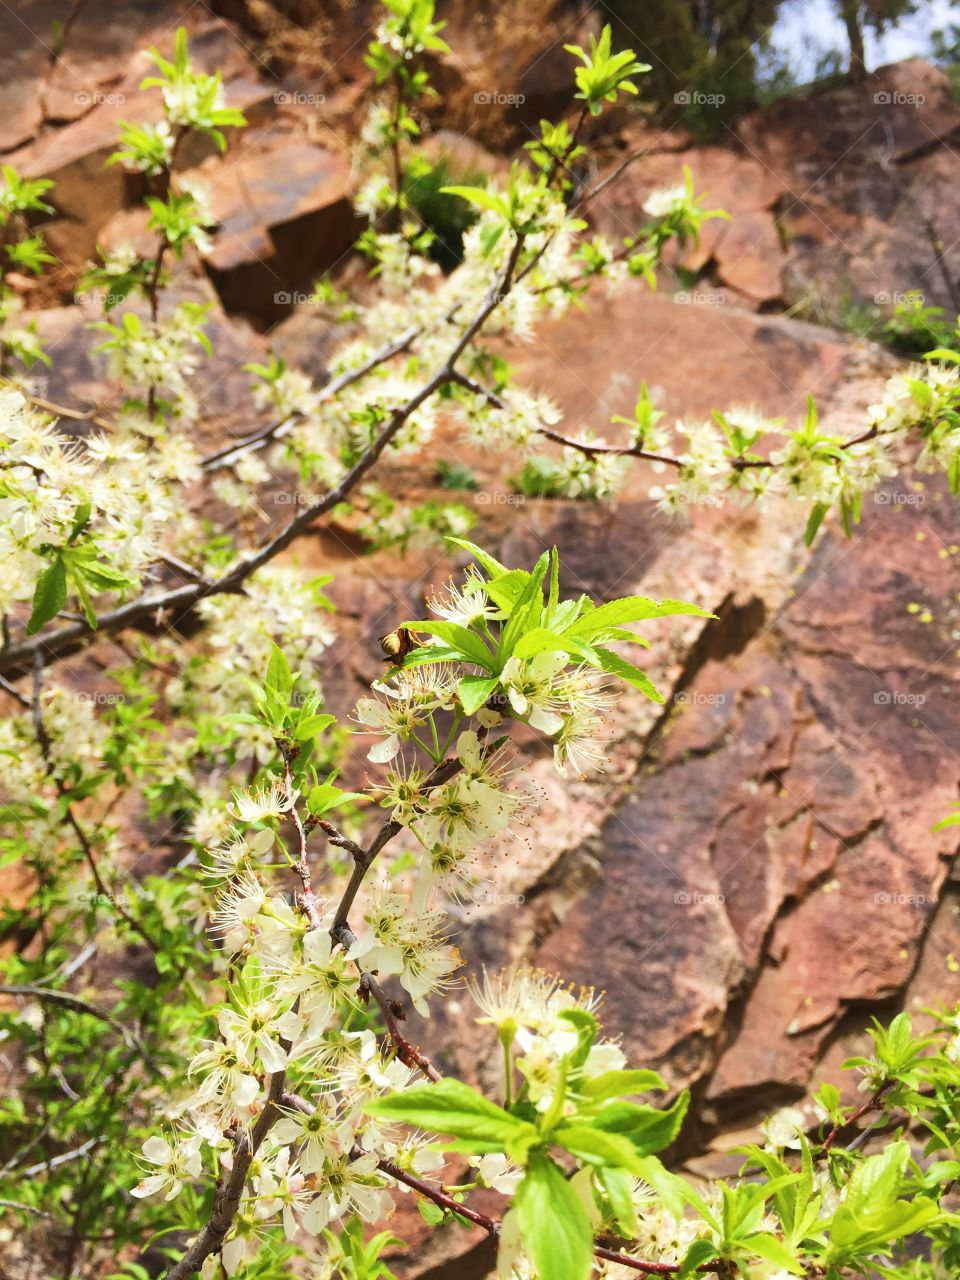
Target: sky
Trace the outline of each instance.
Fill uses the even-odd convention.
[[[782,7],[773,34],[773,42],[776,48],[789,55],[788,61],[801,79],[814,71],[818,53],[833,48],[846,49],[846,39],[843,26],[837,14],[835,0],[792,0]],[[948,0],[923,0],[917,13],[878,39],[867,31],[867,62],[870,69],[916,55],[926,55],[929,50],[931,31],[949,26],[951,22],[960,23],[960,5]]]

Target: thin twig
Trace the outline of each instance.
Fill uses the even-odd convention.
[[[396,338],[387,343],[355,369],[348,370],[329,381],[320,391],[318,397],[320,404],[333,398],[343,390],[364,377],[375,368],[408,348],[410,344],[423,331],[423,326],[412,326]],[[296,413],[287,416],[281,420],[220,448],[202,459],[202,466],[205,471],[212,471],[232,464],[235,459],[246,452],[256,450],[287,433],[303,415]]]
[[[91,840],[76,816],[70,798],[70,793],[57,773],[51,752],[51,742],[43,720],[42,703],[43,653],[38,647],[34,652],[34,682],[32,708],[35,735],[46,767],[46,773],[63,805],[63,817],[77,839],[93,878],[98,895],[106,902],[110,902],[119,917],[125,921],[141,938],[152,953],[157,954],[161,949],[144,928],[119,902],[116,895],[110,893],[100,871]]]

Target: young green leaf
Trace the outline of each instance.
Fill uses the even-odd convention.
[[[538,1140],[539,1135],[533,1125],[510,1114],[463,1083],[452,1078],[446,1078],[434,1084],[415,1088],[369,1101],[366,1108],[368,1113],[401,1121],[440,1134],[449,1134],[461,1141],[460,1150],[468,1150],[474,1140],[484,1144],[495,1143],[499,1149],[521,1156]]]
[[[585,1207],[555,1162],[542,1153],[534,1153],[524,1178],[517,1190],[514,1201],[524,1247],[529,1255],[537,1275],[552,1280],[587,1280],[591,1270],[593,1235]]]
[[[35,634],[44,624],[52,619],[66,605],[67,585],[65,566],[61,555],[57,554],[51,564],[39,574],[35,586],[31,613],[26,629],[28,634]]]

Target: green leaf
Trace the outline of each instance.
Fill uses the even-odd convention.
[[[829,505],[822,503],[815,503],[808,518],[805,533],[805,544],[808,546],[812,545],[818,531],[829,510]]]
[[[485,590],[487,595],[500,610],[505,617],[509,618],[530,579],[529,573],[522,570],[511,570],[491,579],[485,583]]]
[[[499,683],[498,677],[484,677],[469,675],[460,680],[458,686],[458,694],[464,713],[469,716],[474,714],[483,706],[498,687]]]
[[[776,1266],[793,1274],[804,1275],[806,1271],[794,1252],[775,1236],[769,1233],[757,1233],[747,1237],[744,1242],[745,1246],[760,1257],[772,1263]]]
[[[428,646],[414,650],[405,657],[403,664],[404,668],[433,664],[444,662],[462,660],[460,650],[444,646]]]
[[[679,1134],[689,1105],[689,1091],[684,1090],[670,1108],[663,1110],[646,1105],[620,1101],[607,1104],[590,1120],[593,1127],[628,1138],[641,1155],[656,1153],[670,1145]]]
[[[326,713],[306,716],[297,722],[293,727],[293,735],[297,741],[305,742],[315,737],[336,722],[336,717]]]
[[[515,1158],[524,1154],[539,1136],[533,1125],[514,1116],[488,1100],[464,1083],[451,1078],[445,1078],[435,1084],[413,1088],[400,1093],[372,1100],[365,1106],[368,1113],[401,1121],[440,1134],[449,1134],[458,1139],[497,1144],[497,1149],[513,1153]]]
[[[88,625],[92,631],[97,629],[97,617],[81,573],[73,573],[72,582]]]
[[[104,563],[93,562],[87,558],[87,552],[95,556],[97,550],[92,547],[65,550],[64,557],[70,564],[75,580],[82,576],[86,584],[96,591],[106,591],[119,589],[132,585],[131,579],[125,574]]]
[[[293,678],[288,660],[283,652],[277,645],[273,643],[271,655],[267,670],[265,687],[278,693],[284,700],[288,700],[293,687]]]
[[[592,656],[590,647],[576,638],[570,636],[568,632],[560,633],[541,627],[536,627],[521,636],[513,650],[513,656],[522,659],[528,659],[543,651],[556,651],[563,652],[589,660]]]
[[[574,622],[568,629],[566,634],[589,641],[622,624],[667,616],[686,615],[711,618],[715,615],[694,605],[672,599],[658,601],[640,596],[628,596],[607,603],[590,610]]]
[[[35,634],[44,624],[52,619],[65,606],[67,595],[67,583],[65,567],[62,557],[58,554],[50,565],[42,571],[36,581],[31,614],[26,627],[27,634]]]
[[[502,564],[482,548],[468,540],[457,537],[451,535],[447,537],[446,541],[466,551],[481,564],[491,577],[500,577],[516,571],[510,571]]]
[[[512,655],[519,640],[530,630],[539,627],[543,611],[543,597],[542,586],[548,567],[548,556],[545,552],[538,560],[501,634],[497,655],[498,661],[502,664]]]
[[[73,542],[86,527],[89,522],[92,508],[89,501],[80,504],[77,509],[68,539],[68,544]]]
[[[960,809],[958,811],[945,817],[938,822],[931,828],[932,832],[936,832],[949,827],[960,825]]]
[[[578,1045],[569,1057],[570,1065],[575,1068],[581,1067],[586,1060],[599,1032],[599,1027],[596,1019],[588,1010],[573,1008],[560,1011],[558,1017],[571,1024],[578,1030]]]
[[[424,620],[403,622],[401,628],[422,632],[433,635],[446,642],[447,646],[458,651],[464,660],[492,671],[493,667],[493,659],[490,651],[479,636],[467,628],[453,622]]]
[[[683,1258],[678,1275],[682,1280],[696,1272],[700,1266],[719,1257],[719,1252],[712,1242],[704,1238],[699,1238],[692,1242]]]
[[[691,1205],[714,1231],[719,1231],[719,1223],[707,1205],[694,1189],[682,1178],[666,1169],[660,1160],[654,1154],[642,1158],[643,1171],[641,1176],[658,1194],[664,1205],[675,1218],[680,1219],[683,1215],[685,1205]]]
[[[537,1275],[547,1280],[588,1280],[592,1266],[593,1234],[585,1208],[557,1165],[548,1157],[539,1152],[533,1154],[526,1175],[517,1190],[514,1203],[523,1242]]]
[[[351,801],[366,799],[365,794],[343,791],[329,781],[315,785],[309,792],[307,798],[307,807],[309,812],[315,814],[322,814]]]
[[[442,194],[457,196],[474,205],[496,213],[506,219],[509,215],[509,206],[503,197],[489,191],[482,187],[462,186],[446,186],[439,188]]]
[[[626,1138],[584,1125],[565,1125],[554,1131],[553,1142],[591,1164],[605,1165],[623,1169],[637,1176],[642,1176],[642,1162],[631,1142]]]
[[[622,1169],[606,1165],[597,1169],[597,1176],[609,1200],[619,1227],[627,1237],[636,1236],[638,1225],[633,1195],[633,1176]]]
[[[603,669],[636,687],[655,703],[663,704],[665,700],[645,673],[640,669],[618,655],[602,646],[596,646],[594,651],[598,656]]]
[[[655,1071],[644,1069],[612,1070],[586,1080],[581,1087],[583,1095],[593,1101],[600,1101],[653,1090],[663,1090],[667,1087],[661,1075]]]
[[[850,1178],[844,1205],[854,1215],[892,1203],[897,1195],[909,1155],[909,1144],[903,1140],[890,1143],[881,1153],[864,1160],[854,1171]]]
[[[417,1208],[421,1216],[428,1225],[435,1226],[444,1220],[445,1216],[445,1211],[432,1201],[424,1198],[418,1200]]]

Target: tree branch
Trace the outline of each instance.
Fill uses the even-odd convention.
[[[315,503],[298,514],[277,534],[218,579],[192,582],[156,595],[143,597],[104,614],[98,620],[97,632],[92,632],[85,622],[73,622],[55,631],[43,632],[0,651],[0,675],[22,670],[41,651],[49,657],[62,656],[87,638],[141,624],[152,615],[169,610],[186,612],[201,600],[219,594],[240,592],[247,579],[307,531],[314,521],[344,500],[354,487],[374,465],[407,420],[423,403],[454,378],[456,363],[489,316],[509,292],[523,243],[523,235],[517,234],[503,277],[492,284],[478,311],[451,351],[443,367],[403,406],[395,411],[388,424],[347,473]]]

